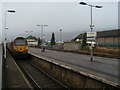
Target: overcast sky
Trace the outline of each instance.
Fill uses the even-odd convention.
[[[25,36],[29,34],[24,32],[27,31],[33,31],[31,34],[38,37],[41,37],[41,28],[36,26],[37,25],[47,24],[48,26],[44,28],[45,39],[48,40],[50,40],[52,32],[56,33],[55,34],[56,40],[60,40],[60,29],[62,29],[62,32],[63,40],[70,40],[78,35],[83,32],[89,32],[90,30],[89,26],[90,24],[90,7],[88,6],[83,6],[78,3],[80,2],[3,2],[2,5],[2,25],[4,28],[4,24],[5,12],[7,9],[14,9],[16,10],[15,14],[9,14],[8,12],[6,20],[8,29],[7,32],[7,38],[10,39],[14,38],[17,36]],[[118,2],[87,2],[87,3],[95,5],[101,5],[104,7],[100,9],[94,8],[93,9],[93,23],[95,26],[93,30],[94,31],[101,31],[105,30],[118,29]],[[3,34],[4,36],[4,31]]]

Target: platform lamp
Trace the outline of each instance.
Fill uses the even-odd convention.
[[[27,38],[27,34],[28,32],[28,36],[33,35],[31,33],[34,31],[25,31],[26,35],[26,39]]]
[[[93,7],[98,8],[102,8],[102,6],[94,5],[88,4],[84,2],[81,2],[78,4],[90,6],[90,9],[91,13],[90,11],[91,15],[91,22],[90,27],[92,33],[93,30],[93,26],[94,28],[92,17],[93,12],[92,14],[92,9]],[[90,45],[91,55],[91,61],[93,61],[93,55],[92,44],[92,40],[91,43],[91,47]]]
[[[7,55],[6,50],[6,38],[7,40],[6,35],[6,31],[8,28],[6,26],[7,21],[6,23],[7,19],[7,13],[15,13],[15,9],[9,9],[5,11],[5,22],[4,27],[5,31],[5,35],[4,48],[4,52],[5,50],[4,55],[5,60]]]
[[[39,27],[40,26],[41,26],[41,35],[42,45],[43,46],[44,40],[43,29],[43,27],[49,26],[47,25],[42,25],[44,24],[40,25],[35,25]],[[42,46],[42,50],[43,50],[43,48]]]
[[[62,44],[62,29],[60,29],[60,41]]]

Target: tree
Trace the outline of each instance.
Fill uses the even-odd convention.
[[[26,37],[26,39],[32,39],[36,40],[38,39],[34,36],[30,35],[31,36]]]
[[[39,38],[37,38],[38,42],[38,47],[40,47],[40,46],[42,42],[43,41]]]
[[[55,36],[53,31],[51,39],[51,46],[54,45],[55,45]]]
[[[83,47],[87,45],[86,41],[87,43],[87,35],[86,31],[83,35],[82,46]]]

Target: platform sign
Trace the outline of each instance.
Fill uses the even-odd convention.
[[[95,41],[96,37],[96,32],[87,32],[87,41]]]

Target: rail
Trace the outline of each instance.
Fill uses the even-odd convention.
[[[53,72],[55,76],[56,75],[60,77],[58,79],[64,80],[65,81],[72,85],[73,87],[76,86],[74,87],[85,88],[100,88],[100,87],[104,89],[111,88],[118,88],[117,83],[111,82],[102,78],[99,77],[92,74],[90,74],[86,72],[81,69],[80,70],[80,71],[74,68],[71,68],[68,64],[67,66],[63,63],[56,62],[55,60],[50,58],[46,58],[43,56],[39,56],[35,54],[29,53],[32,55],[32,59],[33,63],[34,63],[38,66],[42,68],[47,72],[49,73],[50,70],[52,74]]]
[[[45,72],[35,65],[31,63],[30,64],[30,60],[16,60],[16,61],[23,72],[28,80],[31,84],[33,87],[34,88],[39,88],[41,90],[45,88],[63,88],[67,89],[67,87],[63,84],[46,73]]]

